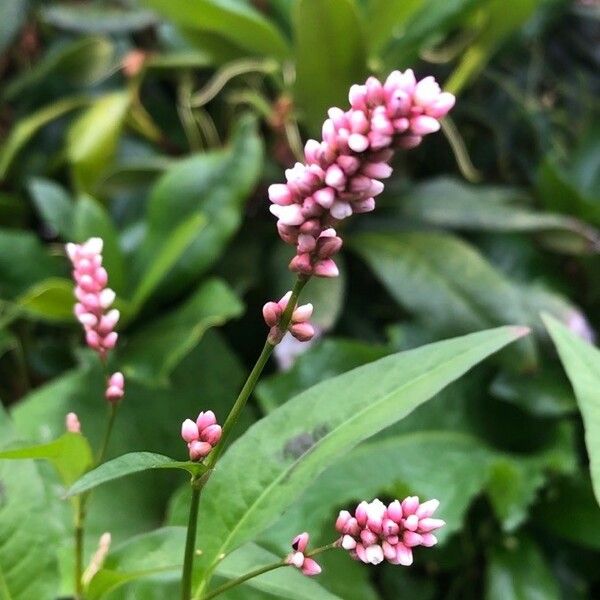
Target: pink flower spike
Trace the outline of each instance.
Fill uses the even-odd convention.
[[[421,545],[425,547],[431,547],[437,544],[438,540],[437,540],[436,536],[430,533],[425,533],[421,535],[422,538]]]
[[[303,532],[295,537],[292,542],[292,549],[298,552],[304,553],[308,545],[309,541],[309,535],[307,532]]]
[[[425,502],[421,503],[417,509],[415,514],[421,519],[427,518],[432,516],[439,506],[440,502],[436,499],[432,499]]]
[[[395,522],[399,524],[403,516],[402,507],[401,503],[397,500],[395,500],[389,504],[388,509],[388,517]]]
[[[301,569],[304,563],[305,558],[303,552],[294,552],[287,557],[286,562],[291,565],[295,566],[296,568]]]
[[[444,520],[433,518],[427,517],[419,521],[418,530],[421,533],[428,533],[432,531],[436,530],[442,527],[446,524]]]
[[[406,517],[415,513],[420,504],[418,496],[409,496],[403,500],[401,504],[404,515]]]
[[[344,535],[341,540],[341,547],[346,550],[350,551],[355,549],[357,545],[356,541],[352,536],[348,535]]]
[[[188,443],[195,441],[199,439],[199,432],[196,423],[190,419],[186,419],[182,424],[181,431],[181,436],[184,441]]]
[[[382,547],[379,545],[375,544],[365,548],[365,554],[366,562],[371,564],[376,565],[380,564],[385,559]]]
[[[319,564],[314,560],[312,558],[306,557],[301,568],[302,574],[309,576],[315,576],[320,574],[322,570]]]
[[[396,547],[396,558],[397,564],[400,564],[404,566],[408,566],[412,565],[413,561],[413,554],[411,549],[407,547],[402,543],[399,543]]]
[[[290,326],[290,334],[297,339],[302,342],[306,342],[311,340],[315,334],[314,327],[310,323],[306,322],[300,323],[295,323]]]
[[[315,265],[314,270],[315,275],[326,277],[336,277],[340,274],[336,264],[332,259],[328,258],[320,261]]]
[[[299,323],[304,322],[309,320],[313,313],[313,305],[310,303],[297,307],[294,311],[292,315],[292,321],[295,323]]]
[[[217,423],[216,414],[211,410],[209,410],[204,412],[204,411],[200,412],[196,420],[196,424],[199,431],[203,430],[209,426]]]
[[[282,314],[282,311],[280,307],[277,303],[270,301],[264,305],[262,310],[264,319],[267,326],[272,327],[276,326]]]
[[[80,422],[76,413],[71,412],[66,415],[65,420],[65,425],[67,432],[74,433],[81,433],[81,427]]]
[[[345,532],[345,528],[347,524],[352,518],[352,516],[349,511],[343,510],[339,512],[339,515],[336,521],[335,527],[338,532],[343,533]]]

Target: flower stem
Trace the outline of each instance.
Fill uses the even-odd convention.
[[[192,589],[192,578],[195,549],[195,544],[197,528],[199,502],[202,489],[210,471],[206,471],[201,477],[194,476],[191,481],[192,493],[188,521],[184,559],[181,588],[181,596],[182,600],[190,600]]]
[[[281,567],[285,567],[290,566],[283,560],[258,568],[236,579],[231,580],[215,589],[202,597],[202,600],[210,600],[216,597],[226,591],[243,583],[248,580]]]
[[[81,600],[83,593],[83,585],[82,581],[83,569],[83,540],[85,512],[84,498],[79,495],[76,499],[76,510],[74,531],[75,543],[75,563],[74,576],[75,600]]]
[[[106,429],[96,462],[96,467],[103,463],[105,459],[111,435],[118,410],[118,403],[114,402],[110,402],[110,411]]]
[[[268,360],[276,345],[271,342],[267,339],[260,354],[224,424],[220,442],[216,448],[212,451],[207,460],[206,465],[209,468],[213,468],[221,454],[224,447],[224,443],[231,432],[237,421],[255,387]],[[282,315],[279,325],[280,330],[286,331],[290,323],[293,311],[296,306],[298,298],[308,279],[299,277],[294,286],[291,297],[285,310]]]

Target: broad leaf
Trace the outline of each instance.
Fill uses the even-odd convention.
[[[67,156],[72,165],[75,185],[82,191],[91,191],[102,173],[112,160],[131,100],[130,92],[114,92],[105,95],[94,101],[92,105],[73,122],[68,132],[67,139]]]
[[[127,344],[119,354],[119,364],[123,365],[126,376],[136,377],[143,381],[154,381],[165,384],[171,372],[201,339],[207,329],[220,325],[232,318],[240,316],[244,307],[228,286],[218,279],[210,279],[202,284],[196,292],[184,303],[167,314],[135,332],[128,340]]]
[[[162,14],[177,25],[194,30],[219,34],[231,42],[253,54],[283,58],[289,54],[289,48],[284,38],[274,25],[248,4],[232,0],[196,0],[192,3],[182,0],[142,0],[142,4],[154,9]]]
[[[528,332],[524,328],[507,327],[479,333],[423,347],[419,349],[390,356],[322,383],[301,394],[257,423],[232,446],[209,481],[201,498],[200,517],[205,524],[200,533],[198,545],[203,552],[199,562],[200,569],[213,569],[219,561],[219,557],[254,537],[292,503],[302,489],[334,460],[366,438],[401,419],[481,360]],[[232,486],[239,490],[236,494],[228,493]]]
[[[70,280],[59,278],[48,278],[33,286],[15,300],[16,304],[16,313],[34,319],[52,322],[72,322],[74,318],[73,313],[73,306],[74,302],[73,293],[74,283]]]
[[[89,102],[87,99],[79,97],[63,99],[41,109],[18,122],[12,129],[10,134],[4,144],[0,153],[0,179],[4,179],[14,159],[23,146],[30,141],[37,132],[43,127],[52,121],[72,111],[85,105]]]
[[[406,24],[410,19],[423,5],[425,0],[372,0],[369,2],[368,19],[369,34],[368,41],[371,49],[376,51],[384,47],[389,40],[393,37],[400,37],[400,34],[405,32],[404,29]]]
[[[205,215],[207,223],[174,266],[169,275],[161,284],[162,295],[172,297],[196,282],[203,273],[213,265],[241,223],[242,208],[260,173],[263,153],[262,146],[256,127],[256,121],[249,116],[240,121],[229,146],[223,150],[195,155],[174,164],[157,182],[151,192],[148,207],[146,235],[136,256],[135,268],[138,280],[145,274],[154,262],[166,239],[183,223],[199,212]]]
[[[496,325],[512,323],[528,324],[529,318],[522,299],[517,289],[473,248],[457,238],[443,233],[416,232],[412,233],[369,233],[356,235],[351,240],[352,249],[363,257],[394,298],[436,331],[444,335],[462,333]],[[521,370],[535,365],[536,356],[533,341],[528,339],[521,342],[519,346],[527,365],[519,364]]]
[[[136,313],[165,278],[174,266],[182,257],[188,248],[206,226],[208,221],[203,213],[196,213],[176,227],[160,248],[148,269],[144,274],[135,292],[132,301],[133,309]]]
[[[38,212],[50,228],[58,235],[67,240],[71,239],[73,235],[73,222],[75,205],[66,190],[56,183],[50,180],[39,178],[34,178],[29,181],[28,189]]]
[[[0,460],[0,541],[0,596],[4,600],[27,600],[57,597],[59,581],[56,553],[57,541],[49,516],[51,507],[47,501],[43,483],[38,473],[33,461],[17,462]],[[0,407],[0,438],[5,443],[12,438],[11,428],[5,412]]]
[[[600,351],[584,341],[552,317],[545,315],[544,321],[553,340],[565,369],[573,387],[578,404],[584,421],[586,445],[590,461],[590,472],[596,498],[600,505]]]
[[[558,584],[548,566],[547,562],[540,549],[533,540],[525,537],[507,539],[504,546],[498,546],[492,549],[487,569],[485,600],[559,600],[561,596]]]
[[[92,451],[86,438],[81,434],[67,432],[52,442],[36,445],[5,449],[0,452],[0,459],[38,459],[47,460],[53,464],[64,484],[68,486],[74,483],[92,464]]]
[[[192,474],[196,474],[202,471],[203,467],[198,463],[187,461],[179,461],[163,455],[147,452],[132,452],[106,462],[83,476],[69,489],[68,496],[75,496],[87,491],[107,482],[132,474],[154,469],[178,469],[187,471]]]
[[[366,51],[362,27],[356,5],[350,0],[299,0],[295,8],[294,17],[294,29],[296,48],[296,81],[295,96],[304,118],[314,136],[319,133],[328,108],[332,106],[344,107],[348,104],[347,96],[350,86],[365,79],[366,71]]]

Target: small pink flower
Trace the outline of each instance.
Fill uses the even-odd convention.
[[[222,434],[222,430],[221,426],[217,424],[217,420],[214,412],[209,410],[205,412],[201,412],[195,421],[188,419],[184,420],[181,427],[181,437],[186,442],[188,447],[190,460],[195,461],[199,461],[204,459],[220,441]]]
[[[266,323],[270,328],[269,336],[269,341],[274,344],[278,344],[285,334],[279,326],[280,321],[292,295],[292,291],[288,291],[278,302],[269,301],[263,307],[263,316]],[[313,312],[313,305],[309,303],[304,305],[298,306],[293,311],[288,328],[293,337],[303,342],[311,340],[315,334],[315,328],[308,322]]]
[[[66,415],[65,420],[65,424],[67,432],[76,433],[81,433],[81,427],[80,422],[76,413],[71,412]]]
[[[116,372],[111,375],[108,381],[106,390],[105,395],[106,399],[110,402],[117,402],[123,398],[125,392],[124,388],[125,382],[123,374],[120,372]]]
[[[456,99],[452,94],[442,91],[433,77],[426,77],[418,82],[411,69],[403,72],[393,71],[383,83],[373,77],[368,78],[364,85],[352,85],[349,94],[350,108],[345,111],[335,107],[331,108],[322,127],[322,141],[308,140],[304,149],[304,163],[296,163],[293,168],[286,170],[286,183],[273,184],[269,189],[270,212],[278,218],[277,228],[281,238],[287,243],[296,246],[296,255],[290,263],[290,270],[306,276],[336,277],[338,273],[333,257],[341,248],[341,240],[326,245],[326,250],[319,242],[321,234],[353,214],[369,212],[375,208],[375,197],[383,191],[382,179],[390,177],[392,170],[389,164],[396,148],[410,149],[420,144],[424,136],[440,130],[440,121],[452,108]]]
[[[103,242],[101,238],[91,238],[82,244],[67,243],[65,248],[68,256],[73,266],[73,275],[76,285],[74,292],[77,302],[74,308],[75,315],[85,330],[86,343],[104,359],[109,350],[115,347],[119,335],[113,330],[121,315],[117,309],[108,310],[116,298],[114,291],[106,286],[108,282],[108,275],[102,264],[102,256]]]
[[[309,541],[309,534],[305,532],[296,536],[292,542],[292,553],[290,553],[286,559],[286,563],[299,569],[304,574],[308,576],[315,576],[321,573],[321,567],[316,561],[305,554]]]
[[[363,562],[376,565],[386,560],[392,564],[410,565],[413,561],[412,548],[419,546],[430,547],[437,543],[437,539],[432,532],[444,526],[445,521],[431,517],[440,504],[438,500],[430,500],[420,504],[418,496],[406,497],[402,502],[395,500],[387,506],[377,499],[369,503],[364,501],[357,506],[353,515],[347,511],[341,511],[335,524],[336,529],[341,535],[338,541],[338,545],[349,552],[352,557]]]

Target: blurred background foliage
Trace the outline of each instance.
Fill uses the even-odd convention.
[[[184,457],[176,425],[191,413],[209,407],[224,416],[265,337],[259,306],[290,288],[287,248],[278,240],[265,192],[297,158],[305,139],[317,135],[328,106],[346,106],[347,87],[367,76],[413,66],[419,75],[435,74],[459,99],[441,134],[396,160],[395,173],[375,212],[346,224],[342,276],[334,281],[312,281],[305,297],[316,304],[316,321],[324,338],[307,348],[283,343],[240,429],[320,380],[391,353],[442,338],[505,323],[529,324],[535,333],[476,370],[408,418],[358,448],[318,479],[277,525],[265,533],[260,545],[280,555],[293,533],[306,529],[320,541],[330,541],[335,512],[359,499],[412,493],[440,498],[447,525],[441,545],[411,568],[366,569],[340,556],[326,556],[322,586],[345,600],[413,598],[581,599],[599,596],[600,512],[591,491],[581,423],[573,393],[539,317],[548,311],[584,339],[593,341],[600,324],[600,131],[599,121],[600,5],[595,1],[525,0],[2,0],[0,8],[0,394],[13,419],[2,423],[3,439],[48,440],[62,432],[65,412],[78,411],[85,432],[97,443],[105,410],[100,369],[81,343],[81,333],[72,316],[72,289],[62,244],[98,235],[105,239],[105,260],[122,314],[120,347],[113,361],[127,373],[128,389],[111,452],[150,450]],[[0,547],[0,563],[10,566],[26,552],[48,583],[38,597],[50,597],[57,584],[69,590],[69,522],[51,473],[37,466],[3,462],[0,513],[0,540],[23,521],[18,540]],[[102,531],[110,530],[117,544],[160,525],[181,523],[185,500],[171,493],[182,477],[146,474],[100,488],[91,506],[88,554]],[[109,598],[165,598],[173,582],[159,579],[126,587]],[[279,597],[245,587],[228,598]],[[12,597],[24,598],[16,578]],[[45,525],[24,515],[45,514]]]

